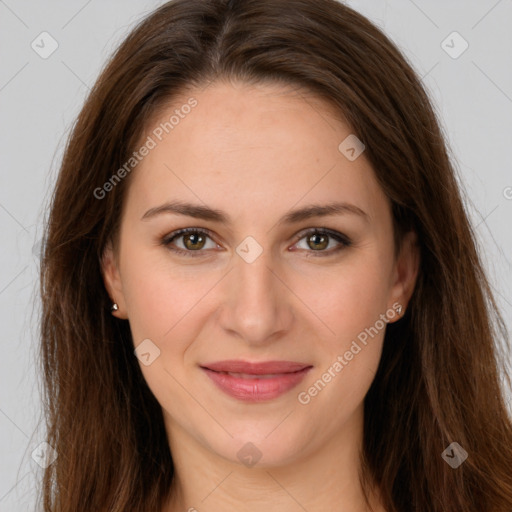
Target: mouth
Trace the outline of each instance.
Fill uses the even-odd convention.
[[[312,367],[306,364],[288,361],[274,361],[254,363],[233,360],[229,361],[222,361],[199,366],[217,387],[226,394],[236,399],[247,402],[260,402],[274,399],[291,390],[299,384]]]

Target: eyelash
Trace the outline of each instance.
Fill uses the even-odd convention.
[[[324,257],[332,255],[351,245],[351,240],[345,235],[336,231],[331,230],[324,228],[312,228],[298,234],[294,245],[304,238],[316,234],[325,235],[337,241],[340,245],[334,249],[318,251],[305,251],[314,253],[306,257]],[[161,244],[177,254],[189,257],[201,257],[205,251],[201,249],[194,251],[171,247],[172,242],[179,237],[190,233],[206,235],[213,240],[211,232],[207,229],[191,228],[185,228],[172,232],[161,239]]]

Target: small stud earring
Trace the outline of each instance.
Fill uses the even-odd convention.
[[[118,310],[119,308],[117,304],[118,303],[113,303],[111,307],[111,311],[113,312]]]
[[[402,315],[402,311],[403,309],[401,305],[400,304],[397,308],[397,313],[400,317]]]

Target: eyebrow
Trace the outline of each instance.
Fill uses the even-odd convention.
[[[201,205],[178,201],[170,201],[156,207],[154,207],[145,212],[140,220],[146,220],[162,214],[173,214],[185,216],[231,225],[232,222],[228,215],[220,210]],[[368,223],[370,219],[368,214],[356,205],[344,202],[332,202],[324,205],[313,204],[291,211],[284,215],[278,222],[278,224],[294,224],[311,218],[347,214],[353,214],[361,217]]]

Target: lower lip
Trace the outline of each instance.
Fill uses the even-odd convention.
[[[291,373],[279,374],[272,377],[249,378],[239,377],[214,371],[207,368],[202,368],[210,378],[222,391],[234,398],[248,402],[260,402],[274,399],[292,389],[302,381],[311,367],[304,368],[306,369]]]

